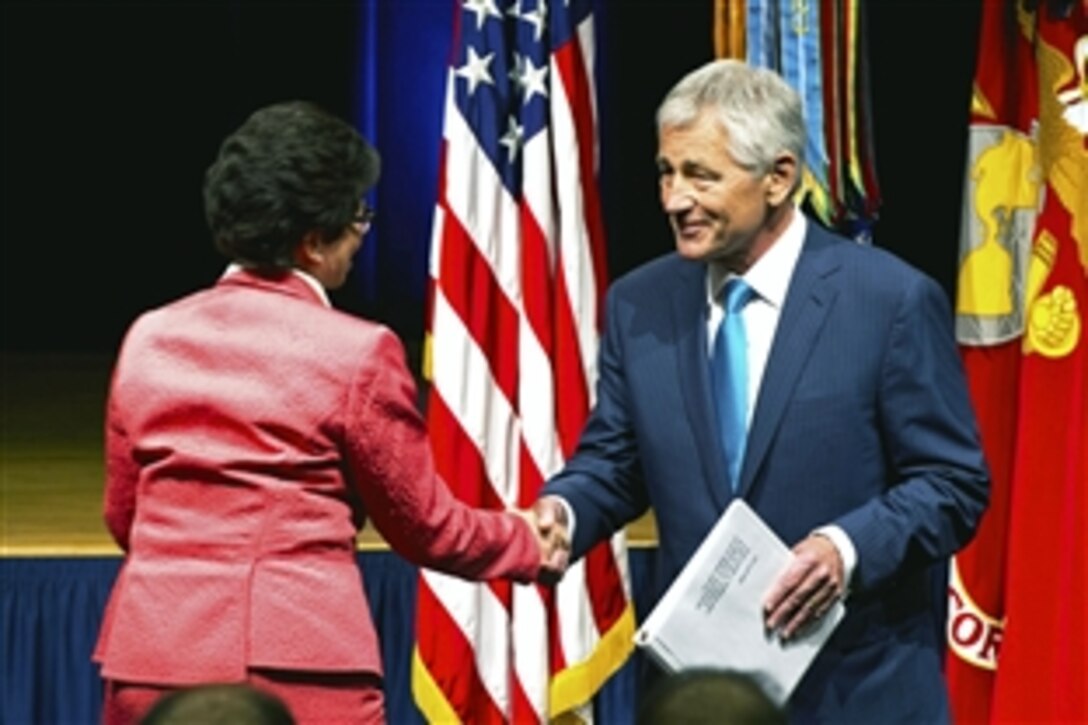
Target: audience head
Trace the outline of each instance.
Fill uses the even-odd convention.
[[[295,719],[285,704],[276,696],[244,684],[213,684],[197,686],[173,692],[162,697],[140,721],[140,725],[265,725],[295,725]]]
[[[786,712],[773,702],[751,676],[732,671],[697,669],[673,674],[657,682],[638,712],[637,725],[787,725]]]

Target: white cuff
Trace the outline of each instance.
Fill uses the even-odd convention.
[[[566,513],[568,541],[573,543],[576,520],[572,506],[563,498],[559,496],[554,496],[563,507]]]
[[[849,537],[843,529],[836,525],[827,525],[815,529],[812,533],[816,535],[821,535],[829,539],[838,551],[843,563],[844,575],[844,586],[847,592],[850,588],[850,584],[857,561],[857,555],[855,547]]]

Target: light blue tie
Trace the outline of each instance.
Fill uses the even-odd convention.
[[[733,493],[737,493],[746,439],[748,374],[747,367],[747,346],[744,322],[741,312],[752,296],[752,289],[741,278],[732,278],[725,284],[723,291],[724,315],[717,334],[711,359],[711,374],[717,406],[720,433],[728,467],[729,481]]]

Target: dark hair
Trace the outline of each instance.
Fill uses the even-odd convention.
[[[708,669],[693,669],[670,675],[655,684],[638,712],[637,725],[787,725],[787,714],[764,691],[753,678],[740,672]]]
[[[258,268],[287,268],[293,265],[292,251],[307,233],[317,230],[326,241],[339,237],[355,217],[361,197],[377,181],[380,171],[380,156],[349,124],[308,102],[295,101],[267,106],[257,111],[221,143],[217,159],[206,171],[204,186],[205,215],[217,248],[232,260]]]
[[[275,696],[251,686],[240,684],[217,684],[196,686],[172,692],[159,699],[140,721],[140,725],[187,725],[195,723],[202,725],[295,725],[295,719],[283,701]]]

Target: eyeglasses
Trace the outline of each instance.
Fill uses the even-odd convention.
[[[352,219],[353,223],[363,226],[368,226],[373,222],[376,217],[376,210],[372,207],[365,207]]]

